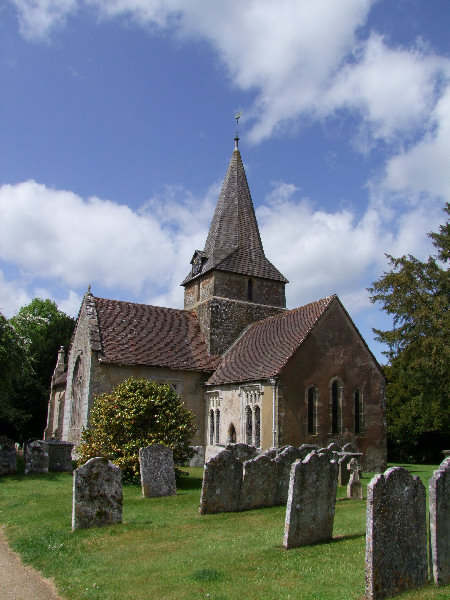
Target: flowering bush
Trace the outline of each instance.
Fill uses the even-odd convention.
[[[139,482],[139,448],[148,446],[155,443],[166,445],[172,449],[175,462],[184,462],[191,454],[189,443],[196,430],[193,413],[186,408],[172,387],[143,379],[129,378],[111,391],[96,397],[89,418],[89,427],[82,430],[81,443],[78,449],[79,459],[78,463],[82,464],[91,458],[98,456],[106,457],[122,469],[124,480]]]

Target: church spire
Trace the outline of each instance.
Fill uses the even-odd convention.
[[[182,283],[183,286],[197,276],[213,269],[284,282],[288,281],[272,264],[265,256],[250,192],[238,144],[239,137],[236,133],[235,146],[222,187],[203,251],[196,251],[192,260],[193,267],[192,271]]]

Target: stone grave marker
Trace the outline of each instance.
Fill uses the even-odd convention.
[[[192,467],[203,467],[205,460],[205,450],[203,446],[193,446],[189,447],[193,450],[193,454],[191,458],[189,458],[187,462],[187,466]]]
[[[297,460],[303,458],[303,453],[299,448],[291,446],[286,446],[276,457],[274,460],[277,466],[277,489],[275,499],[275,505],[281,505],[286,504],[288,498],[290,477],[292,464]]]
[[[89,460],[73,472],[73,496],[72,519],[72,530],[83,528],[98,527],[122,522],[122,470],[104,457],[97,457]]]
[[[430,565],[433,579],[436,585],[439,586],[450,584],[450,457],[444,460],[433,474],[429,482],[429,503],[430,525]]]
[[[362,469],[359,464],[358,460],[356,458],[352,458],[348,463],[347,468],[350,473],[349,481],[347,487],[347,497],[351,499],[363,499],[363,490],[360,478],[360,476]]]
[[[239,511],[239,500],[242,480],[243,466],[242,462],[233,456],[232,452],[224,449],[210,459],[205,465],[203,477],[199,511],[202,514]]]
[[[354,443],[350,443],[350,442],[344,445],[342,449],[342,452],[354,453],[358,453],[358,451],[357,447]]]
[[[27,445],[25,449],[25,474],[39,474],[48,473],[49,469],[49,456],[46,442],[39,440],[35,440]]]
[[[353,458],[358,459],[358,460],[362,458],[362,453],[339,452],[338,455],[338,463],[339,467],[338,480],[338,486],[343,486],[347,485],[349,481],[350,473],[348,466],[350,462]]]
[[[328,541],[332,539],[338,475],[338,466],[337,461],[330,461],[327,454],[310,453],[303,461],[298,460],[292,465],[286,514],[283,546],[287,549],[295,547]]]
[[[418,476],[412,476],[404,467],[392,467],[383,473],[375,476],[368,485],[367,494],[365,575],[366,581],[366,600],[378,600],[423,585],[427,579],[427,543],[425,489]]]
[[[258,450],[253,446],[243,443],[229,443],[224,449],[231,452],[232,456],[238,460],[242,462],[254,459],[258,454]]]
[[[140,470],[142,494],[144,498],[161,497],[176,495],[176,482],[172,448],[159,444],[153,444],[147,447],[139,449],[139,454]]]
[[[74,444],[63,441],[49,439],[51,440],[46,440],[47,449],[49,457],[49,471],[62,472],[73,472],[72,455],[72,451]]]
[[[277,465],[275,461],[264,455],[260,455],[253,459],[243,463],[243,474],[239,502],[239,509],[240,511],[263,507],[273,506],[277,488]]]
[[[8,474],[12,474],[17,472],[17,457],[16,448],[14,442],[5,436],[1,436],[0,439],[0,475]]]

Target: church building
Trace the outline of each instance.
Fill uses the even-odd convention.
[[[45,438],[55,437],[78,444],[83,426],[89,425],[89,412],[96,395],[107,392],[129,376],[152,379],[172,386],[195,416],[198,430],[192,445],[203,445],[207,459],[228,443],[245,442],[263,450],[286,445],[316,444],[322,447],[334,441],[341,445],[351,442],[362,452],[365,470],[384,470],[386,463],[384,377],[380,367],[337,296],[333,295],[292,310],[286,310],[285,286],[288,281],[265,256],[249,188],[236,137],[235,146],[203,250],[194,250],[189,272],[184,280],[184,309],[173,309],[95,297],[90,290],[84,296],[68,353],[66,377],[62,374],[64,358],[60,351],[52,387]]]

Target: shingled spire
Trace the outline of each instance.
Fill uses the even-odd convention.
[[[203,252],[197,250],[192,260],[193,265],[197,260],[197,265],[181,284],[184,285],[193,279],[213,269],[284,282],[288,280],[275,268],[265,256],[245,171],[238,146],[238,138],[236,137],[234,150],[215,210]]]

